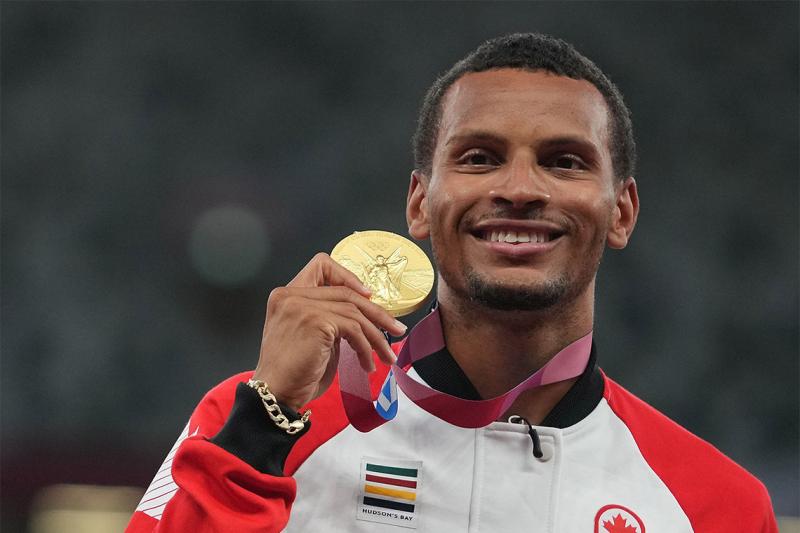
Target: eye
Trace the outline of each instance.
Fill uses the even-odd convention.
[[[562,154],[553,159],[551,166],[555,168],[567,170],[582,170],[586,168],[586,166],[580,158],[571,154]]]
[[[458,164],[468,166],[476,167],[497,166],[498,164],[497,160],[490,154],[484,150],[476,149],[468,151],[457,160]]]

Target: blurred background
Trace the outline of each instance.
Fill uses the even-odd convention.
[[[513,31],[539,31],[565,38],[598,64],[620,87],[632,110],[641,158],[637,176],[643,212],[630,247],[606,255],[598,286],[596,337],[604,371],[763,479],[779,515],[798,516],[798,2],[333,3],[2,2],[2,488],[2,531],[33,531],[32,511],[46,505],[56,483],[133,487],[133,506],[204,393],[221,379],[256,365],[268,291],[287,282],[317,251],[329,251],[339,239],[357,229],[385,229],[405,234],[404,202],[412,162],[410,141],[420,100],[433,78],[487,38]]]

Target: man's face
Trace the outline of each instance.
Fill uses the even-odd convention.
[[[410,232],[417,239],[430,238],[444,291],[495,309],[542,309],[584,294],[594,278],[606,242],[615,249],[624,247],[635,222],[639,204],[632,178],[622,182],[614,178],[609,148],[607,107],[600,92],[590,83],[542,72],[503,69],[465,75],[450,87],[443,101],[442,118],[430,177],[413,173],[407,207]]]

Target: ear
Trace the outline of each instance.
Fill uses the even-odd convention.
[[[414,170],[411,174],[406,207],[406,217],[410,235],[417,240],[423,240],[429,237],[429,228],[427,208],[427,180],[419,170]]]
[[[617,193],[616,204],[607,236],[607,243],[610,248],[615,249],[623,249],[627,245],[636,223],[639,211],[639,201],[636,183],[633,177],[629,177],[622,184]]]

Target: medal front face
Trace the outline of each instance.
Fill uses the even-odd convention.
[[[433,287],[434,271],[430,261],[424,252],[410,240],[395,234],[384,231],[373,230],[354,233],[339,242],[330,254],[335,261],[355,274],[363,284],[372,291],[371,301],[379,305],[396,317],[407,315],[420,308]]]

